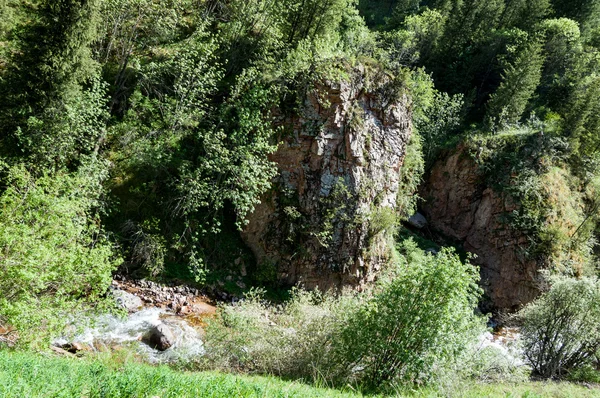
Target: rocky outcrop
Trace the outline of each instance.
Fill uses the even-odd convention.
[[[204,317],[205,316],[213,316],[216,312],[216,306],[209,304],[210,299],[204,295],[196,288],[190,286],[180,285],[167,286],[148,280],[129,280],[119,277],[113,281],[111,287],[111,294],[116,298],[116,302],[131,313],[138,311],[145,307],[156,307],[171,311],[179,315]]]
[[[395,208],[399,181],[399,172],[412,130],[409,99],[394,87],[394,81],[383,73],[362,68],[356,68],[350,72],[350,78],[342,81],[318,81],[309,86],[299,114],[291,117],[280,117],[286,133],[278,150],[272,157],[279,170],[272,190],[256,208],[243,232],[243,237],[256,256],[258,264],[258,274],[273,272],[271,276],[286,284],[300,283],[309,288],[319,287],[323,289],[345,285],[358,286],[374,277],[375,273],[387,259],[388,251],[385,232],[391,225],[386,224]]]
[[[487,309],[504,310],[512,311],[533,300],[539,293],[539,265],[535,260],[529,259],[523,254],[529,243],[527,236],[520,231],[512,229],[505,221],[507,214],[518,208],[508,195],[499,193],[487,186],[476,162],[465,146],[461,145],[434,165],[430,175],[423,187],[421,195],[424,200],[423,210],[432,228],[463,243],[465,250],[477,254],[474,262],[480,266],[482,283],[487,299]]]
[[[4,344],[10,347],[15,345],[19,337],[17,331],[12,326],[8,325],[3,325],[0,321],[0,350]]]

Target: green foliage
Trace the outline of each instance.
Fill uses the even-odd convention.
[[[39,1],[28,21],[18,28],[18,50],[14,51],[0,88],[0,93],[4,99],[0,105],[0,120],[2,126],[4,145],[19,146],[20,152],[33,156],[35,162],[50,166],[63,166],[66,161],[76,161],[78,153],[91,154],[100,133],[95,125],[102,114],[102,83],[98,82],[90,84],[95,87],[88,91],[83,89],[82,84],[87,83],[94,77],[95,66],[91,59],[89,44],[95,38],[96,1],[72,1],[57,2],[51,1]],[[81,104],[88,101],[99,107],[89,107],[89,112]],[[13,148],[9,149],[8,155],[22,155]]]
[[[102,193],[101,181],[106,178],[105,165],[91,162],[74,174],[46,174],[36,179],[22,164],[6,170],[5,188],[0,197],[0,286],[3,293],[0,302],[0,320],[16,328],[22,345],[39,345],[45,342],[74,315],[86,309],[85,304],[94,304],[99,301],[111,282],[111,273],[119,263],[113,254],[112,247],[99,225],[97,210],[100,205],[99,198]]]
[[[202,148],[193,161],[184,163],[181,172],[181,182],[178,187],[181,193],[180,207],[183,214],[189,214],[208,207],[210,214],[215,214],[228,202],[232,204],[236,213],[238,227],[245,225],[245,218],[259,201],[259,196],[268,189],[275,174],[274,164],[268,160],[267,155],[273,152],[277,147],[270,142],[274,132],[269,116],[266,112],[276,95],[273,87],[259,84],[256,70],[248,70],[238,78],[229,99],[225,102],[220,110],[216,124],[213,129],[202,130],[195,138]]]
[[[550,290],[542,295],[538,300],[524,308],[518,316],[522,323],[521,331],[523,339],[525,356],[536,373],[545,378],[551,378],[564,375],[569,372],[590,364],[600,348],[600,284],[596,278],[569,279],[565,278],[553,278]]]
[[[156,273],[161,268],[160,264],[190,262],[192,273],[200,280],[205,269],[203,247],[205,234],[216,234],[220,231],[226,206],[232,206],[235,212],[236,224],[240,228],[244,225],[246,215],[252,211],[261,194],[269,188],[275,167],[266,157],[276,148],[272,143],[273,129],[268,110],[277,96],[276,87],[261,82],[257,69],[249,69],[240,74],[232,85],[230,93],[218,104],[211,104],[209,99],[215,92],[223,73],[216,59],[217,42],[200,30],[172,48],[167,56],[147,64],[143,69],[142,88],[131,97],[131,105],[122,124],[115,126],[112,135],[123,144],[116,156],[120,164],[119,173],[114,180],[119,196],[128,198],[129,204],[121,208],[121,229],[128,235],[141,229],[134,225],[142,225],[152,218],[157,218],[155,233],[132,236],[132,259],[139,264],[148,264],[145,259],[154,258],[152,267]],[[127,221],[123,230],[123,218]]]
[[[435,367],[447,361],[452,361],[468,344],[473,332],[480,321],[473,312],[481,293],[476,284],[478,277],[477,270],[469,264],[465,264],[448,248],[433,256],[418,249],[412,241],[404,242],[405,256],[387,278],[381,281],[373,297],[351,315],[340,336],[340,348],[348,370],[355,372],[352,377],[370,389],[379,389],[391,383],[413,383],[418,384],[430,381]]]
[[[206,357],[209,366],[219,369],[238,370],[267,374],[273,374],[285,377],[330,383],[341,365],[335,362],[333,351],[334,340],[344,315],[344,310],[349,310],[356,299],[347,294],[339,298],[329,295],[322,295],[317,292],[310,293],[300,290],[293,290],[290,300],[280,306],[270,305],[262,299],[263,291],[250,291],[244,301],[235,306],[224,306],[220,308],[219,316],[208,324],[206,340]]]
[[[545,36],[545,43],[544,52],[546,56],[542,77],[542,93],[544,89],[548,91],[546,94],[548,103],[555,108],[560,109],[559,101],[564,101],[564,97],[565,93],[568,89],[568,85],[573,83],[571,80],[572,74],[577,67],[578,59],[582,50],[582,44],[580,30],[579,26],[575,21],[565,18],[545,20],[542,25]]]
[[[584,28],[592,28],[597,24],[600,17],[600,3],[596,0],[553,0],[552,2],[556,14],[562,16],[578,21]]]
[[[303,40],[314,40],[318,37],[324,37],[337,34],[343,20],[347,18],[346,13],[352,13],[353,7],[356,2],[355,0],[327,0],[323,1],[315,0],[287,0],[281,5],[284,12],[284,23],[283,27],[284,39],[288,44],[294,47]]]
[[[579,185],[582,181],[564,165],[568,155],[568,145],[565,139],[540,134],[540,129],[544,128],[540,121],[534,118],[528,124],[510,128],[499,132],[494,136],[473,136],[470,149],[486,179],[486,184],[498,192],[504,194],[509,207],[513,202],[516,208],[504,215],[503,219],[513,230],[523,232],[528,238],[528,243],[523,245],[521,254],[531,260],[536,260],[553,271],[568,275],[587,275],[593,272],[592,248],[595,243],[592,230],[594,222],[586,222],[586,218],[594,220],[593,215],[597,208],[585,204],[594,194],[585,194]],[[590,184],[589,189],[595,192]]]
[[[504,126],[508,124],[513,124],[519,121],[525,110],[528,103],[540,82],[541,76],[541,69],[543,65],[544,58],[541,52],[541,43],[534,39],[531,43],[518,52],[518,54],[513,62],[505,67],[504,69],[502,82],[497,90],[491,97],[487,105],[488,109],[487,117],[492,126]]]
[[[456,131],[462,121],[464,104],[462,95],[458,94],[452,96],[434,89],[432,99],[421,105],[421,109],[415,111],[413,118],[415,127],[423,139],[423,157],[428,167],[436,160],[439,150]]]
[[[319,242],[323,247],[327,247],[331,244],[335,232],[339,225],[343,225],[357,220],[352,220],[352,207],[353,195],[346,181],[341,177],[336,179],[329,195],[320,198],[320,211],[322,220],[317,231],[312,231],[311,234],[316,237]]]
[[[380,40],[385,50],[382,55],[386,58],[386,66],[392,70],[396,70],[404,66],[418,64],[418,60],[425,60],[431,58],[431,53],[437,46],[443,32],[444,26],[444,18],[442,14],[436,10],[427,10],[418,15],[413,15],[404,19],[403,24],[404,28],[381,33]]]
[[[551,0],[509,0],[505,2],[504,9],[500,21],[501,25],[515,27],[521,29],[527,30],[533,27],[551,14],[552,10]]]
[[[206,345],[208,365],[226,369],[275,374],[285,377],[343,385],[349,384],[376,390],[386,389],[392,383],[404,382],[413,383],[431,382],[434,378],[433,372],[435,368],[438,375],[455,361],[480,330],[481,322],[473,313],[480,292],[476,285],[477,273],[473,266],[461,263],[457,256],[449,250],[444,250],[437,256],[426,255],[411,242],[406,242],[403,247],[405,254],[399,257],[398,266],[379,282],[373,293],[361,296],[345,292],[338,296],[295,290],[288,302],[277,306],[266,303],[259,292],[252,293],[242,302],[234,306],[222,306],[219,316],[208,325]]]
[[[400,175],[398,193],[396,200],[396,205],[400,220],[406,220],[417,211],[417,203],[419,198],[417,193],[424,172],[425,164],[423,157],[422,143],[423,141],[419,133],[414,131],[406,148],[406,152],[403,164],[400,170]]]

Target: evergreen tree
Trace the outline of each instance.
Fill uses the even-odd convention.
[[[535,40],[527,45],[519,52],[514,61],[506,66],[503,75],[503,79],[498,89],[491,97],[487,105],[488,109],[487,116],[489,122],[493,123],[506,124],[518,122],[526,108],[529,101],[539,84],[541,76],[541,70],[544,60],[542,53],[542,44],[540,40]]]
[[[504,10],[501,17],[500,24],[505,27],[516,27],[525,30],[529,30],[550,14],[552,10],[550,0],[505,0]]]
[[[579,25],[575,21],[565,18],[545,20],[542,25],[545,36],[544,52],[546,56],[539,90],[540,100],[552,109],[559,110],[563,107],[578,79],[575,75],[583,49]]]
[[[100,126],[81,125],[96,122],[88,120],[84,121],[80,117],[97,118],[103,111],[87,109],[94,105],[101,105],[102,89],[98,81],[90,91],[84,92],[82,85],[90,83],[96,68],[92,60],[89,46],[95,35],[96,0],[42,0],[32,11],[28,21],[20,27],[17,39],[18,49],[9,61],[5,77],[0,87],[0,94],[3,98],[0,108],[1,137],[3,150],[6,154],[14,155],[17,147],[27,155],[32,155],[43,162],[53,163],[63,157],[60,152],[73,152],[85,137],[76,137],[77,132],[85,135],[94,134],[88,130]],[[73,123],[78,124],[82,131],[76,132],[77,128]]]
[[[582,79],[573,91],[572,95],[569,101],[564,124],[567,135],[571,138],[572,149],[577,158],[581,156],[588,157],[593,156],[600,151],[600,77],[595,75],[591,75]]]
[[[417,14],[420,8],[420,0],[400,0],[394,9],[391,17],[388,22],[388,28],[396,28],[403,25],[405,18],[412,15]]]
[[[576,20],[582,26],[583,30],[594,29],[600,20],[600,0],[553,0],[553,6],[557,17],[564,17]]]
[[[482,82],[475,79],[484,78],[489,75],[488,68],[494,63],[501,44],[497,39],[496,31],[504,6],[503,0],[493,0],[484,2],[473,0],[449,0],[443,4],[441,10],[446,20],[444,32],[438,42],[439,46],[435,49],[429,58],[423,60],[426,67],[433,71],[437,87],[444,91],[452,93],[466,93],[474,87],[482,87]]]

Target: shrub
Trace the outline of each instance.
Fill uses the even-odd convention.
[[[554,277],[551,289],[534,302],[527,306],[517,315],[522,323],[522,332],[525,356],[535,373],[545,378],[559,377],[567,373],[591,363],[600,346],[600,283],[597,278],[587,277],[580,279],[562,278]]]
[[[111,281],[111,271],[119,264],[114,259],[111,246],[101,231],[94,210],[98,205],[98,198],[101,192],[102,168],[87,166],[75,174],[58,173],[35,178],[23,167],[15,166],[9,169],[5,181],[7,187],[0,196],[0,289],[0,324],[4,323],[16,328],[22,345],[38,345],[45,341],[74,315],[82,311],[85,303],[97,303],[106,291]]]
[[[293,289],[288,303],[277,305],[270,305],[262,299],[264,291],[254,290],[249,293],[245,300],[235,305],[220,307],[219,317],[210,322],[207,328],[205,366],[222,370],[249,372],[263,374],[272,374],[284,377],[312,381],[322,380],[331,381],[340,367],[336,365],[333,344],[345,316],[358,299],[348,293],[336,298],[332,295]]]
[[[219,316],[208,325],[206,340],[206,366],[227,370],[274,374],[279,376],[335,385],[357,385],[377,391],[395,382],[413,383],[433,381],[433,374],[449,369],[448,363],[455,361],[481,330],[482,322],[473,314],[480,292],[476,285],[477,273],[473,266],[461,262],[451,250],[444,249],[437,256],[427,255],[410,241],[404,245],[404,256],[398,256],[398,263],[372,290],[358,294],[347,292],[336,295],[294,290],[291,299],[286,304],[270,305],[255,293],[237,305],[221,307]]]
[[[477,286],[478,274],[477,269],[468,263],[463,263],[451,249],[446,248],[434,256],[416,248],[415,242],[409,241],[404,244],[405,256],[400,258],[399,264],[380,283],[373,296],[350,316],[341,334],[341,355],[349,371],[349,376],[370,389],[379,389],[382,385],[400,383],[422,383],[430,381],[434,368],[454,359],[466,348],[475,335],[481,322],[473,312],[481,293]]]

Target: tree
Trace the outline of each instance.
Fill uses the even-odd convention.
[[[569,108],[565,116],[565,127],[566,133],[571,139],[573,147],[572,149],[577,158],[583,156],[587,158],[594,156],[600,151],[600,76],[593,74],[581,78],[568,101]]]
[[[405,18],[417,14],[420,8],[421,0],[400,0],[395,7],[391,16],[387,23],[387,28],[390,29],[396,28],[403,25]]]
[[[534,27],[550,14],[552,9],[551,7],[550,0],[505,0],[505,6],[500,21],[500,26],[508,28],[514,27],[525,30],[530,30]]]
[[[565,18],[545,20],[541,25],[543,30],[545,39],[544,52],[546,56],[542,72],[542,76],[539,89],[540,99],[555,111],[561,111],[568,99],[578,78],[576,75],[580,65],[583,48],[579,26],[575,21]]]
[[[423,383],[433,376],[435,366],[454,359],[465,349],[470,340],[474,338],[482,320],[475,315],[474,310],[481,293],[476,284],[479,276],[476,268],[467,263],[463,263],[452,250],[445,248],[435,256],[417,249],[413,241],[404,242],[404,247],[408,252],[397,267],[392,269],[390,279],[381,279],[379,287],[373,297],[369,299],[350,316],[336,342],[342,351],[340,359],[365,387],[376,390],[392,383]]]
[[[539,299],[525,307],[518,315],[522,323],[521,332],[523,339],[525,356],[535,372],[545,378],[553,378],[591,363],[600,348],[600,284],[596,278],[583,278],[578,280],[565,278],[555,278],[549,291],[542,295]]]
[[[22,164],[0,169],[6,175],[4,191],[0,195],[0,288],[3,293],[0,298],[0,322],[4,321],[17,329],[21,344],[47,348],[50,338],[55,337],[72,317],[83,313],[90,304],[97,305],[108,288],[112,279],[112,272],[119,264],[105,235],[99,226],[98,211],[103,190],[102,181],[107,177],[106,165],[101,162],[89,161],[77,172],[45,174],[37,178]]]
[[[498,52],[501,47],[502,41],[497,40],[498,35],[497,30],[504,7],[504,0],[481,1],[471,0],[449,0],[442,4],[440,10],[445,20],[444,32],[438,41],[439,45],[431,51],[431,56],[423,59],[424,65],[433,72],[437,89],[454,94],[460,93],[465,94],[474,88],[483,86],[481,78],[487,79],[490,67],[495,64]]]
[[[94,57],[103,64],[103,78],[110,82],[111,102],[110,107],[113,114],[122,115],[127,105],[127,98],[131,93],[131,87],[138,76],[139,70],[139,62],[135,62],[137,56],[155,47],[172,43],[181,37],[185,37],[193,28],[194,19],[186,16],[190,14],[191,0],[175,0],[159,2],[151,0],[111,0],[99,2],[98,40],[93,43]]]
[[[489,100],[487,106],[487,118],[490,123],[497,125],[509,124],[518,122],[526,108],[529,101],[539,84],[541,76],[541,70],[544,60],[542,53],[542,44],[540,40],[534,40],[519,51],[514,61],[506,66],[504,70],[501,83],[499,87]]]
[[[581,26],[584,31],[595,28],[600,18],[600,1],[596,0],[553,0],[553,7],[557,17],[566,17],[575,20],[580,23]]]
[[[76,119],[79,113],[89,105],[87,96],[91,95],[95,97],[102,92],[102,83],[90,83],[96,74],[96,66],[91,57],[90,44],[95,37],[96,9],[97,0],[66,0],[62,1],[42,0],[33,10],[28,21],[19,28],[17,50],[10,60],[0,88],[0,94],[4,99],[0,105],[1,136],[3,151],[11,155],[21,155],[17,149],[45,164],[61,165],[75,159],[79,151],[88,152],[94,150],[96,138],[102,133],[88,126],[73,132],[71,128],[78,120],[65,121],[69,113]],[[102,109],[91,111],[93,118],[102,117]],[[92,85],[92,90],[85,90],[84,85]],[[96,104],[101,101],[97,98],[91,102]],[[92,120],[88,122],[93,125],[99,120]]]

